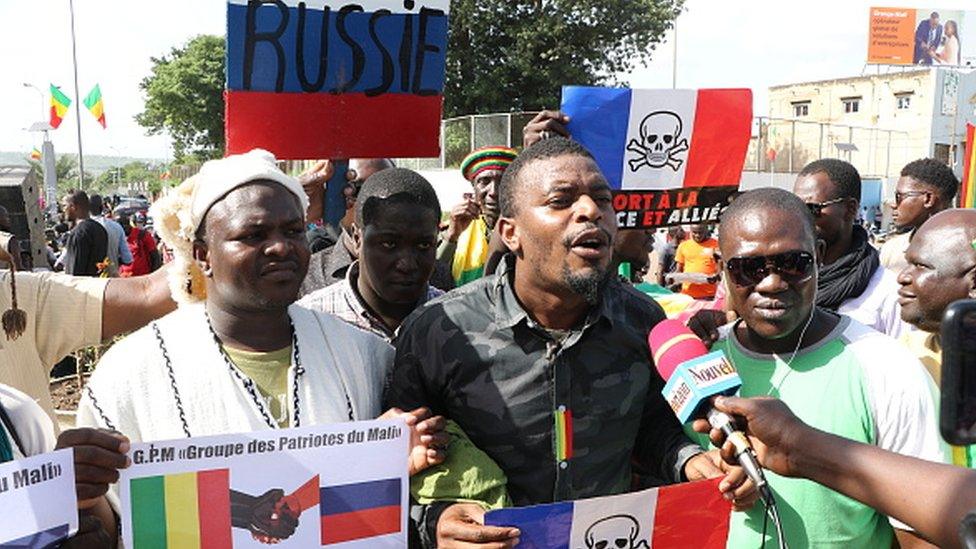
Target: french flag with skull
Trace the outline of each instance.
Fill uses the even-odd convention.
[[[487,525],[517,527],[521,531],[519,549],[716,549],[726,547],[732,505],[721,496],[717,480],[692,482],[626,494],[518,508],[501,509],[487,513],[484,520]]]
[[[752,117],[752,93],[747,89],[654,90],[582,87],[568,86],[563,88],[563,111],[572,118],[568,128],[574,139],[590,150],[614,190],[662,190],[697,187],[738,186],[750,138]]]

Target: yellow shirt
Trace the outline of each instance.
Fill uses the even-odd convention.
[[[10,340],[0,330],[0,382],[18,389],[31,397],[56,421],[49,391],[49,372],[57,361],[79,349],[98,344],[101,339],[102,307],[107,278],[75,277],[51,273],[25,273],[17,272],[17,285],[18,307],[27,313],[27,329],[18,339]],[[11,307],[10,271],[0,271],[0,314]]]
[[[918,330],[903,335],[900,339],[918,359],[923,365],[935,381],[936,386],[941,387],[941,373],[942,353],[940,345],[935,334]],[[976,446],[951,446],[953,464],[963,467],[976,468]]]
[[[690,239],[681,243],[676,250],[675,262],[683,264],[683,273],[703,273],[710,276],[718,273],[718,265],[714,255],[719,245],[715,238],[710,238],[700,243]],[[717,289],[717,284],[701,284],[683,283],[681,292],[697,299],[714,297]]]
[[[254,352],[231,348],[224,346],[224,350],[235,365],[255,383],[274,419],[280,428],[286,428],[290,426],[290,418],[288,396],[288,373],[291,363],[292,347],[290,346],[278,350],[265,352]]]
[[[942,359],[941,348],[937,341],[935,334],[919,330],[915,330],[907,333],[899,339],[923,365],[932,377],[937,387],[941,385],[941,365]]]

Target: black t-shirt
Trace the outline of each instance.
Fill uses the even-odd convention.
[[[70,232],[67,239],[64,262],[65,273],[78,276],[99,276],[98,263],[105,261],[107,254],[108,236],[106,230],[97,221],[86,219],[77,224]]]

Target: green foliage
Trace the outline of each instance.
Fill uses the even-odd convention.
[[[152,59],[152,74],[142,80],[140,87],[146,95],[145,111],[136,116],[136,121],[152,134],[167,133],[171,136],[176,160],[217,158],[223,156],[224,144],[223,90],[225,78],[225,40],[220,36],[200,35],[190,40],[181,48],[174,48],[169,55]]]
[[[452,4],[445,95],[445,116],[526,110],[530,111],[559,107],[561,85],[618,84],[614,75],[628,72],[648,60],[655,46],[670,27],[685,0],[454,0]]]

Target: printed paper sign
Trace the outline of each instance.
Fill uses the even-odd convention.
[[[674,485],[627,494],[528,507],[496,510],[486,514],[485,523],[489,525],[518,527],[521,532],[519,549],[685,549],[691,547],[698,549],[724,548],[727,542],[731,504],[723,499],[718,489],[719,480]]]
[[[304,428],[134,444],[130,454],[133,463],[119,478],[125,546],[134,549],[177,547],[210,549],[258,547],[276,543],[278,547],[407,548],[408,485],[406,459],[410,434],[402,420],[379,420]]]
[[[0,521],[0,547],[48,548],[78,531],[78,517],[73,458],[73,450],[61,450],[5,463],[0,466]]]
[[[623,228],[647,228],[694,223],[716,222],[720,212],[738,188],[751,133],[752,99],[751,90],[638,90],[571,86],[563,88],[562,110],[572,118],[568,128],[574,138],[589,149],[615,192],[614,207],[618,214],[618,225]]]
[[[449,0],[366,0],[355,2],[328,0],[228,0],[226,121],[227,154],[241,153],[260,146],[282,159],[375,157],[431,157],[439,155],[440,122],[446,58]]]

